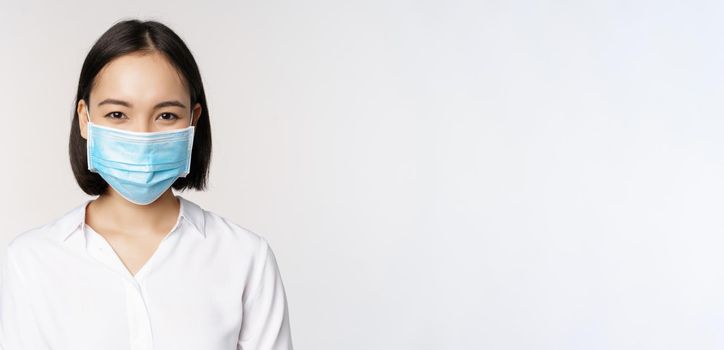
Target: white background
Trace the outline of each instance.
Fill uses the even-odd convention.
[[[80,67],[93,42],[114,22],[126,18],[155,19],[169,25],[188,43],[200,67],[208,98],[214,145],[209,192],[182,194],[203,206],[268,238],[278,260],[287,291],[294,348],[324,350],[449,349],[724,349],[724,185],[722,96],[724,72],[723,2],[683,1],[254,1],[217,3],[193,1],[135,1],[3,2],[0,6],[1,199],[0,220],[3,244],[19,233],[52,220],[87,198],[75,183],[68,161],[67,143]]]

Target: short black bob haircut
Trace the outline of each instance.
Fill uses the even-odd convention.
[[[76,180],[83,191],[90,195],[99,195],[104,193],[109,185],[100,175],[89,171],[87,164],[87,143],[80,133],[77,105],[81,98],[90,106],[90,92],[97,73],[113,59],[127,54],[141,52],[160,52],[166,57],[186,80],[190,89],[191,105],[200,104],[203,110],[195,125],[190,172],[183,178],[178,178],[171,187],[180,191],[190,187],[197,190],[205,190],[208,176],[211,153],[211,134],[208,109],[201,77],[198,67],[189,49],[178,35],[165,25],[156,21],[141,21],[133,18],[115,23],[98,39],[87,54],[81,70],[74,106],[74,114],[70,131],[69,148],[70,162]]]

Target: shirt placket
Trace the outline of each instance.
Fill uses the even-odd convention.
[[[150,321],[142,291],[138,283],[125,283],[126,288],[126,299],[128,322],[130,334],[131,346],[131,350],[152,350],[152,337]]]
[[[150,320],[142,283],[131,274],[107,241],[94,232],[88,230],[87,251],[91,256],[112,270],[119,275],[123,282],[125,293],[125,299],[131,350],[153,350],[153,341]]]

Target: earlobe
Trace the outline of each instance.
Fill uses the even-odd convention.
[[[200,117],[202,113],[202,107],[200,103],[197,103],[194,107],[192,117],[192,122],[191,122],[193,126],[196,126]]]
[[[85,123],[81,118],[80,121],[79,125],[80,129],[80,134],[82,138],[87,140],[86,132],[87,130],[87,123]]]
[[[78,103],[77,110],[78,119],[80,134],[82,138],[87,140],[87,119],[88,117],[83,106],[85,106],[85,103]]]

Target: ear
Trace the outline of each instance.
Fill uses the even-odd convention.
[[[196,126],[199,118],[200,118],[202,111],[203,108],[202,107],[200,103],[197,103],[194,107],[192,111],[192,119],[193,117],[192,124],[194,126]]]
[[[77,112],[78,116],[80,133],[83,138],[87,140],[87,135],[88,115],[86,112],[86,102],[82,99],[78,101],[77,108]]]

